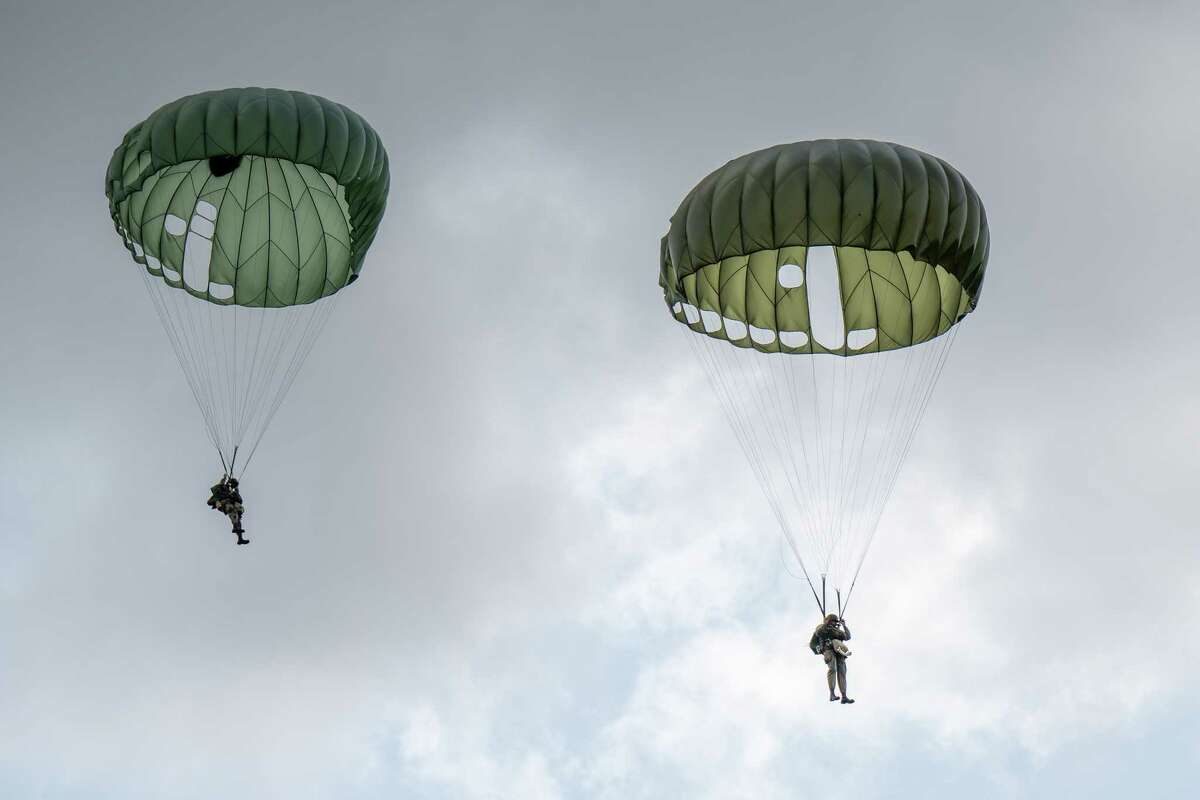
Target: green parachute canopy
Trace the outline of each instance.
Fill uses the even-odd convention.
[[[389,178],[387,155],[375,131],[355,112],[323,98],[294,91],[248,88],[205,92],[168,103],[131,129],[111,157],[105,181],[110,213],[134,259],[170,285],[213,303],[276,307],[308,303],[335,292],[357,277],[386,205]]]
[[[385,209],[389,184],[388,157],[377,133],[354,111],[318,96],[281,89],[243,88],[211,91],[185,97],[161,107],[127,133],[109,161],[105,182],[110,214],[146,285],[205,419],[209,433],[227,471],[233,473],[242,443],[252,443],[241,462],[243,469],[324,324],[340,290],[358,278]]]
[[[968,180],[946,162],[908,147],[879,141],[819,140],[775,146],[734,159],[702,180],[681,202],[660,245],[659,280],[666,301],[701,364],[822,612],[847,603],[962,319],[977,306],[988,259],[989,233],[983,205]]]
[[[737,158],[701,181],[680,204],[661,247],[660,283],[677,319],[704,333],[764,351],[829,352],[847,355],[906,347],[941,335],[977,305],[987,261],[989,238],[984,208],[974,189],[958,171],[940,159],[897,144],[861,140],[819,140],[772,147]],[[800,288],[808,247],[835,247],[844,332],[830,341],[814,340],[808,298]],[[730,327],[700,320],[701,308],[735,323]],[[737,337],[748,325],[752,335]],[[856,337],[853,331],[873,332]]]

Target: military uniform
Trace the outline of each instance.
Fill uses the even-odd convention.
[[[250,541],[242,536],[244,532],[241,523],[244,508],[241,495],[236,486],[232,485],[228,478],[211,488],[211,495],[207,503],[212,508],[228,516],[233,526],[233,531],[238,537],[238,544],[244,544]]]
[[[824,622],[816,628],[810,641],[810,648],[816,654],[822,655],[827,668],[827,682],[829,687],[831,700],[837,699],[835,692],[835,683],[840,690],[843,702],[851,702],[846,695],[846,659],[850,651],[839,643],[850,640],[851,634],[844,622]]]

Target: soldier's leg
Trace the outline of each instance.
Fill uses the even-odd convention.
[[[835,669],[836,659],[831,650],[827,650],[824,654],[824,659],[827,666],[827,680],[830,696],[830,700],[836,700],[837,696],[835,692]]]
[[[836,656],[837,681],[843,698],[847,697],[847,662],[845,656]]]
[[[250,541],[243,536],[244,530],[241,523],[242,514],[244,510],[241,505],[237,505],[229,510],[228,515],[233,525],[233,532],[238,536],[237,544],[245,544]]]

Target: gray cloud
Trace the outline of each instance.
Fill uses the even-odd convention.
[[[6,246],[0,342],[0,794],[18,797],[368,797],[795,796],[816,778],[835,796],[870,797],[923,784],[914,764],[947,777],[946,796],[1031,796],[1094,759],[1117,797],[1121,753],[1145,739],[1174,757],[1200,748],[1200,732],[1175,716],[1200,696],[1187,667],[1200,653],[1192,485],[1200,467],[1192,304],[1200,279],[1188,262],[1198,117],[1180,77],[1196,73],[1196,12],[1185,5],[892,4],[854,9],[788,4],[409,4],[216,5],[17,5],[0,11],[0,139],[10,191],[0,198]],[[856,613],[858,716],[827,717],[819,667],[803,648],[811,613],[800,586],[780,571],[773,522],[655,288],[657,240],[686,189],[727,158],[771,143],[822,136],[880,136],[939,153],[968,174],[986,203],[995,239],[981,310],[967,321],[869,561]],[[188,391],[106,216],[100,176],[125,128],[160,104],[190,91],[244,83],[305,88],[356,107],[383,134],[393,157],[393,200],[363,275],[319,342],[246,478],[253,546],[237,550],[201,502],[214,470]],[[1155,773],[1162,794],[1183,785],[1182,760]]]

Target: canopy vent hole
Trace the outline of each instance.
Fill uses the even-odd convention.
[[[746,323],[739,320],[724,317],[724,328],[728,339],[732,341],[739,341],[745,338],[748,332],[748,327]]]
[[[776,336],[775,332],[771,329],[767,328],[760,328],[750,324],[749,331],[752,341],[760,345],[766,346],[774,343]]]
[[[847,336],[847,345],[852,350],[861,350],[874,342],[877,337],[877,332],[875,328],[868,329],[850,330]]]
[[[214,177],[221,177],[231,173],[237,169],[242,160],[242,156],[222,155],[218,155],[209,158],[208,160],[210,171]]]
[[[800,348],[806,346],[809,338],[807,333],[803,331],[779,331],[779,341],[785,346],[791,348]]]
[[[803,285],[804,281],[804,274],[803,269],[800,265],[791,263],[781,265],[778,269],[777,274],[779,284],[784,288],[797,288]]]
[[[187,230],[187,224],[185,220],[173,214],[166,214],[164,221],[164,228],[169,235],[178,236],[182,236]]]

